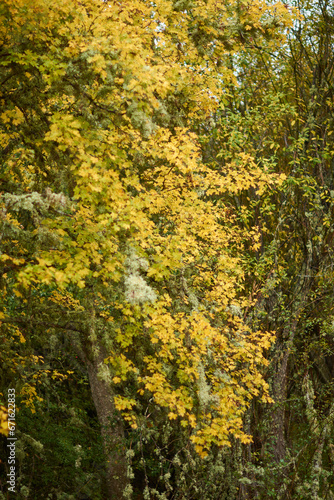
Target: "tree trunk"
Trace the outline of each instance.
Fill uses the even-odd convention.
[[[83,334],[83,339],[80,340],[70,332],[72,345],[87,370],[92,397],[96,410],[98,419],[100,426],[104,452],[106,459],[106,483],[107,495],[106,500],[122,500],[124,497],[123,493],[129,482],[127,475],[126,448],[125,444],[123,423],[117,414],[114,403],[112,390],[108,381],[99,376],[100,366],[104,364],[104,360],[108,355],[104,346],[98,338],[96,331],[96,318],[95,309],[89,300],[86,307],[88,314],[88,320],[86,324],[88,328],[88,332]]]
[[[91,391],[101,429],[103,444],[107,462],[106,479],[108,495],[108,500],[121,500],[123,497],[123,492],[128,483],[123,427],[122,423],[115,414],[115,409],[110,388],[107,382],[98,378],[98,368],[106,356],[100,346],[99,354],[92,359],[86,361]]]
[[[277,353],[278,358],[275,368],[275,374],[273,380],[273,395],[276,405],[273,417],[273,429],[275,433],[274,455],[277,462],[286,459],[286,407],[288,395],[287,385],[288,381],[288,365],[291,352],[294,346],[295,336],[300,316],[305,307],[311,285],[310,272],[312,258],[312,254],[309,252],[302,267],[301,265],[300,278],[296,281],[292,295],[293,300],[291,302],[293,306],[290,312],[290,321],[284,326],[282,334],[281,346]]]
[[[285,407],[287,396],[287,374],[289,354],[290,348],[282,351],[283,356],[281,362],[278,364],[275,376],[273,382],[273,395],[275,403],[275,407],[273,417],[273,429],[275,437],[274,451],[275,459],[278,462],[285,459],[286,453],[285,421]]]

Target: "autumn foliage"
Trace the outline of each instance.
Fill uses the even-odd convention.
[[[246,315],[253,303],[244,287],[245,248],[255,250],[260,246],[258,227],[240,228],[227,197],[252,189],[261,195],[285,179],[246,151],[236,151],[225,162],[203,160],[201,129],[225,103],[228,87],[236,83],[234,71],[228,66],[229,54],[243,53],[249,45],[264,41],[273,47],[284,38],[284,29],[291,24],[290,12],[279,2],[269,6],[265,2],[135,1],[130,2],[5,0],[0,3],[1,114],[0,119],[1,171],[1,317],[6,356],[12,360],[12,372],[22,386],[14,352],[23,342],[13,336],[17,328],[26,340],[24,360],[38,351],[48,335],[58,336],[67,331],[73,351],[84,366],[95,366],[96,380],[108,388],[109,399],[123,418],[123,429],[144,425],[143,402],[150,400],[165,413],[166,419],[179,421],[202,458],[213,445],[228,446],[232,435],[248,443],[251,438],[243,429],[243,417],[254,395],[269,403],[268,387],[261,370],[268,364],[264,356],[273,339],[273,333],[252,328]],[[30,378],[28,386],[33,399],[38,383],[38,376]],[[28,369],[35,373],[33,364],[26,361]]]

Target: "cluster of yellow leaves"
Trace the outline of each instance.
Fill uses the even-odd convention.
[[[40,402],[44,399],[37,395],[36,387],[31,384],[27,383],[25,383],[20,392],[21,402],[22,405],[23,403],[26,407],[30,408],[31,413],[36,413],[35,404],[36,402]]]
[[[68,292],[62,293],[58,291],[54,291],[49,299],[50,301],[62,306],[62,307],[70,309],[76,311],[82,311],[83,307],[80,303],[80,301],[74,298],[73,295]]]
[[[0,434],[2,434],[6,436],[8,435],[8,411],[6,407],[2,406],[0,406]]]

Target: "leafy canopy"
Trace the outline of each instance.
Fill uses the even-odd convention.
[[[109,382],[116,406],[134,428],[139,424],[142,398],[153,397],[156,405],[166,409],[169,418],[191,428],[191,438],[201,455],[214,443],[227,446],[231,434],[247,442],[250,438],[242,432],[242,417],[252,397],[260,393],[269,402],[268,388],[260,372],[272,335],[253,331],[245,324],[244,310],[250,304],[243,294],[243,270],[242,257],[245,239],[258,246],[256,230],[240,232],[230,209],[224,203],[224,196],[252,187],[261,192],[282,180],[257,163],[252,156],[238,151],[225,166],[204,164],[196,128],[212,117],[223,97],[224,88],[236,78],[226,63],[229,53],[245,50],[248,44],[265,38],[277,43],[291,22],[288,10],[279,2],[269,6],[264,2],[138,1],[128,2],[19,0],[15,2],[4,0],[0,8],[1,115],[0,119],[2,240],[1,251],[4,325],[16,324],[18,305],[11,300],[15,293],[26,305],[33,303],[41,322],[53,313],[59,326],[66,314],[83,326],[76,341],[82,348],[90,344],[93,355],[103,348],[108,353],[100,375]]]

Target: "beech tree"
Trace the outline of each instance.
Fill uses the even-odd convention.
[[[65,334],[69,345],[87,371],[102,434],[107,462],[108,499],[131,495],[124,438],[127,430],[150,424],[144,409],[151,400],[166,418],[188,430],[189,439],[200,456],[204,458],[212,446],[229,446],[231,435],[247,444],[251,438],[243,429],[243,416],[255,394],[264,402],[271,401],[261,368],[267,364],[264,354],[273,340],[273,333],[250,327],[246,320],[251,301],[244,291],[245,264],[242,256],[246,247],[255,250],[260,246],[257,227],[239,228],[235,212],[225,198],[252,188],[259,194],[282,183],[284,175],[276,174],[250,154],[238,150],[219,167],[203,160],[199,130],[214,114],[236,76],[228,64],[229,54],[245,50],[248,44],[269,40],[273,47],[284,39],[284,29],[292,23],[289,10],[279,2],[269,6],[262,2],[146,2],[114,3],[95,1],[3,1],[1,5],[1,173],[1,322],[9,358],[13,359],[13,377],[30,407],[38,412],[38,375],[23,384],[14,357],[15,345],[23,344],[31,373],[41,370],[41,346]]]

